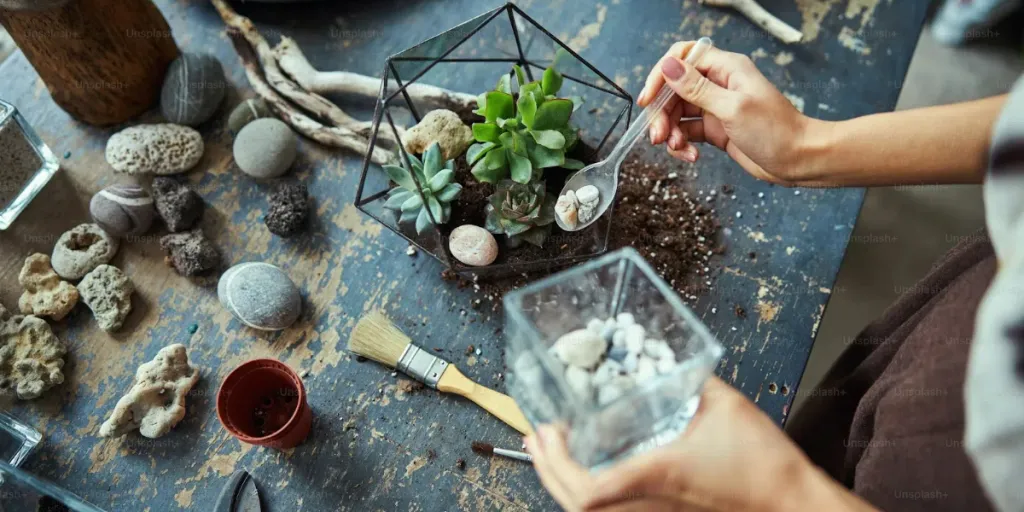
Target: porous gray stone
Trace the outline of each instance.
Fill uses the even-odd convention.
[[[220,62],[214,57],[207,54],[183,53],[172,62],[166,72],[161,92],[160,104],[162,113],[167,120],[173,123],[191,126],[197,126],[213,116],[224,97],[227,85]]]
[[[143,188],[133,185],[114,185],[97,192],[90,201],[90,214],[94,222],[107,232],[115,236],[136,236],[141,235],[148,231],[152,224],[155,213],[153,199],[147,194]]]
[[[133,284],[125,274],[119,269],[110,265],[101,265],[84,277],[78,286],[79,292],[83,301],[92,311],[100,328],[106,331],[115,331],[121,328],[124,321],[132,309],[131,296],[134,290]]]
[[[301,184],[282,184],[277,187],[270,197],[268,212],[265,216],[264,221],[269,230],[279,236],[288,237],[300,232],[307,222],[310,206],[309,196],[306,187]]]
[[[204,149],[203,141],[199,132],[189,127],[168,123],[139,125],[127,128],[111,136],[106,145],[105,158],[115,171],[133,175],[142,174],[169,175],[184,172],[195,166],[202,156]]]
[[[174,269],[180,274],[187,277],[195,276],[215,269],[220,263],[220,254],[210,241],[206,238],[201,229],[197,228],[187,232],[171,234],[162,237],[160,241],[161,247],[168,252],[169,260]]]
[[[228,122],[228,127],[231,133],[235,134],[239,133],[241,129],[249,123],[260,118],[272,117],[273,113],[263,98],[245,99],[235,107],[229,115]]]
[[[259,262],[250,262],[236,265],[227,270],[220,279],[218,286],[218,296],[222,305],[244,324],[255,329],[275,331],[286,328],[296,321],[301,312],[301,297],[297,288],[284,271],[271,264]]]
[[[242,171],[256,179],[265,179],[279,177],[287,171],[295,160],[297,149],[297,139],[289,126],[276,118],[262,118],[251,122],[241,129],[233,143],[233,154],[235,162]]]
[[[107,263],[113,258],[119,247],[118,239],[109,234],[96,224],[86,222],[62,234],[56,243],[51,258],[51,264],[58,275],[67,280],[78,280],[100,265]]]
[[[158,177],[153,180],[152,187],[156,209],[159,214],[171,232],[180,232],[192,227],[202,215],[204,208],[203,199],[185,183],[174,178]]]

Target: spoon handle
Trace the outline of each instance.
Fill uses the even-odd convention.
[[[617,169],[636,142],[647,133],[649,127],[658,114],[676,93],[666,82],[662,87],[655,98],[636,118],[616,145],[609,156],[609,160],[614,162]],[[685,59],[686,63],[696,64],[700,59],[713,45],[712,40],[707,37],[701,37],[689,51]]]

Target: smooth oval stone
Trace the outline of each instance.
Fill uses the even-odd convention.
[[[148,231],[152,224],[154,217],[154,201],[143,188],[133,185],[114,185],[97,192],[90,201],[90,213],[95,223],[108,233],[115,236],[138,236]]]
[[[297,153],[297,142],[295,134],[284,122],[274,118],[260,118],[246,125],[238,134],[233,145],[233,155],[236,163],[243,172],[257,179],[263,179],[279,177],[287,171],[294,161]]]
[[[297,319],[301,312],[301,297],[297,288],[288,276],[279,268],[271,264],[259,262],[250,262],[236,265],[227,270],[218,282],[218,297],[222,305],[244,324],[255,329],[272,331],[285,329]]]
[[[459,261],[469,266],[486,266],[494,262],[498,255],[498,245],[493,235],[482,227],[467,224],[454,228],[449,237],[449,249],[454,257]]]
[[[224,97],[226,88],[226,82],[221,65],[217,59],[207,54],[183,53],[171,63],[165,76],[160,99],[161,112],[166,119],[173,123],[191,126],[196,126],[211,118]]]
[[[274,115],[265,101],[261,98],[247,99],[238,104],[231,112],[228,119],[228,129],[234,134],[239,133],[241,129],[249,123],[257,119],[271,117]]]

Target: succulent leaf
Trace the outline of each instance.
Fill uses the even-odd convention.
[[[445,204],[449,203],[457,197],[462,192],[462,185],[458,183],[450,183],[443,188],[443,189],[436,193],[438,200]]]
[[[498,142],[498,138],[502,131],[500,127],[496,124],[490,123],[474,123],[472,126],[472,132],[475,140],[479,142]]]
[[[531,161],[534,167],[539,169],[562,166],[565,161],[564,151],[547,148],[538,144],[534,150],[530,154]]]
[[[454,177],[454,171],[449,169],[442,169],[436,173],[433,177],[429,179],[428,184],[430,191],[435,193],[443,189],[451,182]]]
[[[496,183],[506,177],[509,171],[506,160],[505,151],[492,150],[481,160],[474,166],[471,172],[479,181],[487,183]]]
[[[420,210],[402,211],[399,221],[399,223],[407,223],[415,221],[418,217]]]
[[[521,155],[511,150],[506,150],[510,165],[511,179],[519,183],[527,183],[531,180],[533,170],[529,158]]]
[[[431,180],[435,173],[442,168],[442,154],[440,146],[438,142],[434,142],[424,153],[423,158],[423,166],[422,170],[424,178],[427,180]]]
[[[585,167],[585,165],[582,161],[570,158],[566,158],[560,166],[566,169],[575,170],[581,169]]]
[[[417,216],[416,221],[416,230],[418,234],[422,234],[424,232],[430,227],[431,223],[428,213],[426,208],[421,208]]]
[[[390,179],[396,183],[401,187],[406,189],[415,190],[416,187],[411,175],[405,168],[393,165],[384,165],[384,168]]]
[[[466,155],[468,164],[473,165],[481,158],[485,156],[487,152],[497,146],[494,142],[485,142],[483,143],[475,143],[468,148]]]
[[[539,106],[534,123],[533,130],[548,130],[563,128],[568,122],[573,110],[573,104],[571,100],[555,98],[544,102]]]
[[[487,123],[495,123],[497,119],[514,117],[515,111],[514,98],[510,93],[501,91],[492,91],[487,94],[487,101],[485,113],[485,119]]]
[[[409,211],[419,209],[423,204],[423,200],[421,196],[417,193],[411,193],[411,194],[406,201],[402,203],[400,209],[403,211]]]
[[[503,74],[499,79],[496,85],[495,90],[510,94],[511,94],[511,80],[509,74]]]
[[[521,94],[517,102],[518,113],[522,116],[523,125],[528,128],[532,128],[534,123],[535,117],[537,110],[537,104],[533,95],[531,94]]]
[[[563,82],[563,78],[561,74],[553,68],[551,67],[545,69],[542,79],[542,89],[545,95],[556,95],[562,87]]]
[[[526,83],[526,79],[522,68],[519,65],[515,64],[512,67],[517,80],[519,87]]]
[[[391,190],[388,195],[388,198],[383,206],[390,209],[400,209],[402,204],[412,196],[414,192],[399,188]]]
[[[532,130],[530,133],[538,144],[550,149],[564,149],[566,145],[566,141],[564,135],[556,130]]]

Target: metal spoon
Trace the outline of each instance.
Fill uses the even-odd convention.
[[[616,195],[620,167],[626,156],[635,144],[648,130],[657,113],[661,111],[675,93],[669,85],[665,84],[654,99],[635,120],[612,150],[608,157],[601,161],[590,165],[575,173],[565,184],[561,192],[560,197],[571,191],[575,191],[587,185],[594,185],[599,190],[599,203],[592,218],[586,222],[579,222],[573,227],[566,225],[558,215],[555,216],[557,224],[563,231],[578,231],[586,228],[603,215],[608,209]],[[702,37],[689,51],[685,59],[686,63],[695,64],[714,45],[709,37]]]

